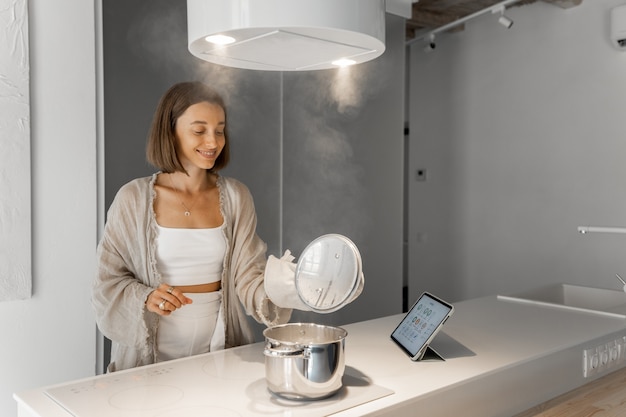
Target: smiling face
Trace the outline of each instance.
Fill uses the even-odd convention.
[[[202,169],[207,170],[213,168],[226,143],[225,131],[226,126],[224,109],[219,105],[206,102],[201,102],[189,106],[186,110],[176,121],[175,127],[176,145],[176,151],[180,162],[187,172],[194,169]]]

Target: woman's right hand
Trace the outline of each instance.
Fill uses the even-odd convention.
[[[174,287],[167,284],[162,284],[149,294],[145,303],[148,310],[162,316],[167,316],[177,309],[187,304],[191,304],[192,300],[184,295],[182,292]]]

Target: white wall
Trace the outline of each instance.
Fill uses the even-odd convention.
[[[609,39],[609,10],[625,0],[587,0],[577,7],[566,10],[541,2],[511,9],[506,13],[516,22],[510,30],[503,29],[491,14],[467,23],[464,31],[437,36],[437,50],[427,55],[418,42],[411,47],[410,97],[411,169],[427,168],[427,182],[410,182],[410,271],[412,296],[427,288],[451,299],[471,298],[488,294],[505,293],[549,283],[566,282],[620,289],[614,273],[626,274],[626,235],[581,235],[576,232],[579,225],[626,226],[626,78],[626,52],[615,50]]]
[[[90,289],[95,267],[94,256],[96,244],[96,168],[95,51],[94,2],[79,0],[29,0],[31,87],[31,101],[33,295],[29,300],[0,303],[0,329],[2,333],[0,347],[0,416],[16,416],[16,406],[12,396],[13,392],[92,375],[95,368],[95,326],[90,304]]]

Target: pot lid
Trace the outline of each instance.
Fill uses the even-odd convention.
[[[295,282],[298,293],[302,301],[314,311],[322,313],[328,313],[338,310],[346,304],[357,289],[362,269],[361,256],[355,244],[347,237],[337,234],[329,234],[318,237],[309,244],[302,253],[297,264],[295,274]]]

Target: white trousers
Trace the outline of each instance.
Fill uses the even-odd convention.
[[[222,290],[206,293],[184,293],[187,297],[192,299],[194,303],[185,305],[168,316],[162,316],[159,321],[157,337],[158,361],[164,361],[186,357],[224,348],[225,331],[222,310]]]

